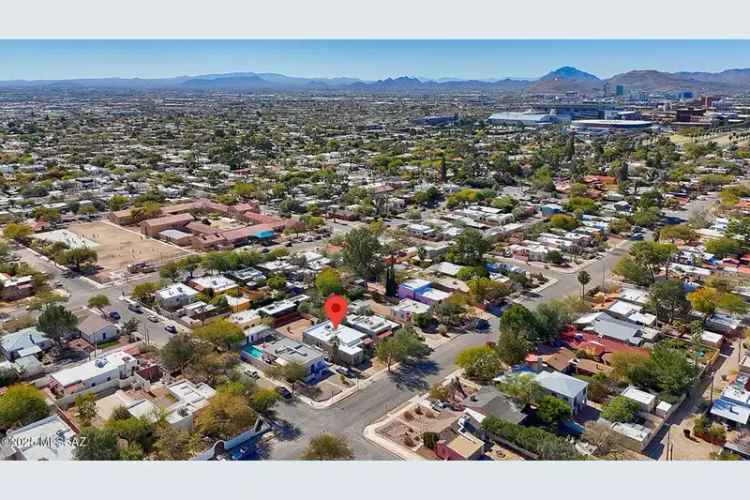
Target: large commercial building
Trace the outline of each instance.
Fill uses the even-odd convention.
[[[541,126],[550,125],[558,122],[558,117],[552,114],[540,113],[514,112],[493,113],[488,119],[489,123],[496,125],[512,125],[535,126]]]
[[[653,126],[653,122],[641,120],[575,120],[571,122],[571,130],[582,133],[595,134],[620,133],[629,133],[645,131]]]

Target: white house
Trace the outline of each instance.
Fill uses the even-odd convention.
[[[105,355],[82,364],[61,370],[50,375],[49,385],[51,390],[60,397],[85,392],[92,392],[97,393],[118,386],[120,381],[128,379],[135,373],[138,365],[137,360],[123,349]]]
[[[9,432],[0,448],[0,460],[47,461],[70,461],[74,459],[74,454],[76,434],[70,426],[56,414]]]
[[[79,324],[78,328],[83,338],[92,344],[96,344],[108,341],[119,337],[120,332],[116,325],[106,320],[98,315],[90,315]]]
[[[402,299],[396,306],[392,307],[391,312],[392,316],[397,320],[403,322],[409,322],[415,314],[424,314],[428,312],[430,308],[429,305],[410,299]]]
[[[157,291],[155,297],[158,303],[163,307],[170,309],[175,309],[189,304],[197,300],[199,292],[181,283],[177,283]]]

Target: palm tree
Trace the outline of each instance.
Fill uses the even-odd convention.
[[[585,290],[585,286],[589,283],[591,278],[590,274],[587,271],[583,270],[578,273],[577,278],[578,282],[581,284],[581,299],[584,300]]]

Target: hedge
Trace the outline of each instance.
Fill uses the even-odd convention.
[[[495,417],[487,416],[482,423],[482,427],[490,436],[503,439],[538,456],[541,460],[578,460],[584,458],[569,441],[543,429],[535,427],[528,427],[511,423]]]

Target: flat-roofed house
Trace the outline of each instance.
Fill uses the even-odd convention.
[[[53,393],[61,397],[83,393],[98,393],[118,386],[120,382],[130,378],[136,371],[138,363],[134,357],[124,350],[107,353],[100,357],[84,363],[52,373],[49,377],[49,386]]]
[[[199,292],[192,288],[181,283],[177,283],[162,289],[155,292],[155,298],[160,305],[168,309],[174,309],[185,306],[196,301]]]
[[[74,461],[74,456],[76,432],[69,424],[58,415],[54,414],[20,428],[8,432],[0,449],[0,460],[47,461]]]

